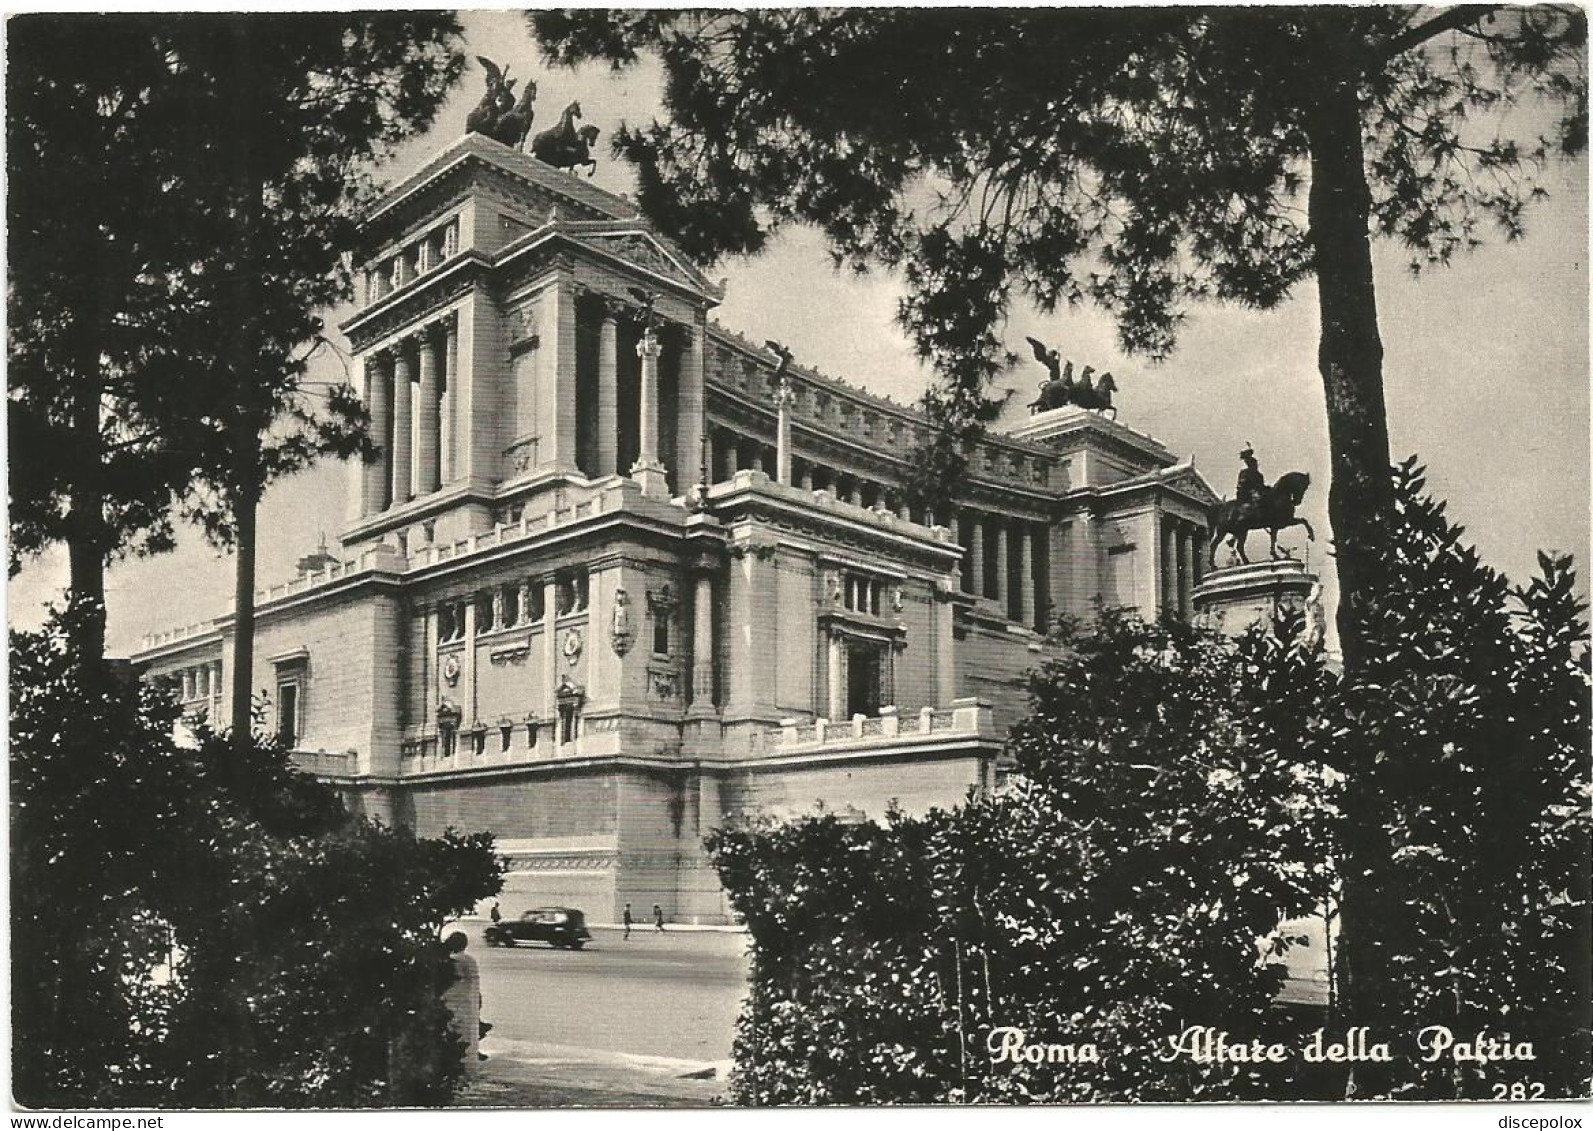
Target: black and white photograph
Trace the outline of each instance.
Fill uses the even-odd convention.
[[[1224,1120],[1396,1118],[1439,1106],[1479,1128],[1580,1127],[1593,1093],[1593,681],[1586,574],[1590,541],[1587,7],[1580,5],[1333,5],[39,12],[5,16],[9,1113],[129,1131],[200,1113],[410,1111],[473,1122],[539,1109],[935,1108],[1217,1105]]]

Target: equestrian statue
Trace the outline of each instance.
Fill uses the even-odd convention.
[[[584,125],[578,128],[573,123],[583,115],[577,100],[569,104],[562,113],[557,125],[536,135],[532,141],[532,155],[553,167],[573,169],[587,166],[589,177],[595,174],[596,162],[591,153],[591,148],[596,142],[600,130],[595,125]]]
[[[1314,531],[1307,519],[1294,513],[1310,484],[1310,474],[1296,471],[1283,474],[1271,487],[1266,484],[1251,446],[1247,444],[1239,454],[1243,464],[1236,483],[1235,499],[1218,504],[1215,513],[1209,550],[1210,565],[1215,569],[1217,546],[1227,536],[1242,563],[1251,564],[1244,548],[1249,534],[1253,530],[1267,530],[1270,536],[1270,555],[1274,560],[1280,557],[1277,540],[1279,530],[1304,525],[1309,539],[1314,540]]]
[[[1065,367],[1058,351],[1047,347],[1037,339],[1028,337],[1035,359],[1047,369],[1050,378],[1041,384],[1039,398],[1029,405],[1032,414],[1066,406],[1071,404],[1109,414],[1115,419],[1116,409],[1112,402],[1112,394],[1118,390],[1111,373],[1105,373],[1096,381],[1092,381],[1093,367],[1086,366],[1077,382],[1073,376],[1073,362],[1067,361]]]
[[[480,133],[514,149],[522,148],[534,117],[533,105],[537,90],[535,81],[528,81],[518,101],[514,97],[513,90],[516,80],[508,78],[507,68],[500,68],[491,60],[481,56],[476,57],[487,74],[487,84],[481,102],[467,115],[466,124],[467,132]]]

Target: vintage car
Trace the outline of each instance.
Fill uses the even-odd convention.
[[[580,910],[557,907],[529,909],[518,919],[504,920],[490,924],[485,930],[484,937],[489,946],[513,947],[519,943],[536,941],[545,942],[555,947],[579,950],[592,937],[584,922],[584,915]]]

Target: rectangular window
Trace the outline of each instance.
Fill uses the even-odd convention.
[[[533,579],[528,588],[529,607],[526,613],[526,618],[529,622],[534,623],[542,621],[546,615],[546,608],[545,589],[541,579]]]
[[[291,748],[297,741],[300,735],[300,686],[297,680],[279,682],[278,687],[278,722],[277,731],[280,741]]]
[[[653,653],[659,656],[668,655],[670,648],[670,634],[669,613],[667,609],[660,608],[654,612],[653,625]]]
[[[578,736],[579,720],[579,712],[577,706],[568,703],[560,705],[559,709],[560,725],[560,743],[566,743],[574,742]]]
[[[518,586],[510,585],[503,588],[504,627],[513,627],[521,620],[520,599],[520,592]]]
[[[455,726],[445,725],[440,728],[442,756],[451,757],[455,755],[457,743],[457,730]]]
[[[538,722],[534,720],[530,720],[526,724],[528,748],[534,749],[537,745],[539,727]]]
[[[473,749],[473,753],[478,756],[484,755],[485,750],[486,731],[484,727],[472,731]]]
[[[488,632],[494,628],[493,605],[493,597],[491,591],[478,595],[475,601],[475,630],[478,634]]]
[[[555,587],[557,604],[556,612],[559,616],[583,611],[587,608],[589,597],[589,578],[585,568],[562,571],[556,575]]]
[[[505,725],[500,728],[501,740],[500,751],[505,752],[510,750],[512,742],[512,736],[513,728],[509,725]]]

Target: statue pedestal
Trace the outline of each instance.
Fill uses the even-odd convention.
[[[1207,574],[1193,591],[1192,598],[1197,621],[1226,634],[1239,635],[1257,621],[1268,622],[1279,611],[1286,608],[1303,610],[1318,578],[1297,559],[1282,558],[1229,567]]]
[[[662,464],[655,461],[646,463],[639,461],[631,467],[631,477],[640,487],[644,496],[656,498],[669,499],[669,494],[666,470]]]

